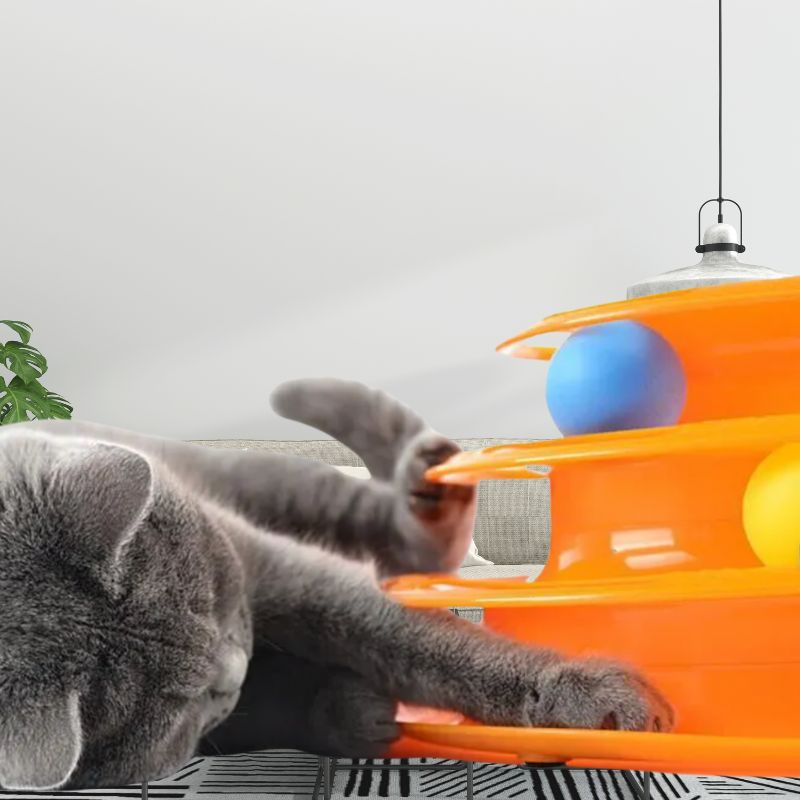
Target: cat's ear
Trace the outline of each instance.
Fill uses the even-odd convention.
[[[77,692],[55,700],[15,712],[0,708],[0,784],[6,791],[37,791],[57,789],[66,783],[74,771],[82,752],[82,731]]]
[[[87,442],[69,446],[58,456],[50,486],[50,494],[65,531],[71,539],[77,553],[90,564],[106,567],[114,567],[152,505],[154,481],[152,467],[144,455],[122,446],[95,442]]]

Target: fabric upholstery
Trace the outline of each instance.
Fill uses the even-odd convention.
[[[543,569],[543,565],[525,564],[520,564],[516,565],[498,565],[461,567],[458,571],[459,576],[471,579],[480,579],[503,578],[524,577],[530,581],[534,580]]]

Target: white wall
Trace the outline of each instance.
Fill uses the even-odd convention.
[[[545,366],[494,355],[493,345],[550,312],[620,298],[629,282],[694,260],[695,208],[716,193],[715,2],[618,0],[280,0],[33,0],[3,3],[0,12],[0,316],[29,320],[52,367],[44,382],[73,401],[79,417],[176,437],[307,437],[310,431],[273,418],[265,402],[271,388],[286,377],[323,374],[355,377],[391,390],[451,435],[549,435],[554,432],[543,401]],[[747,260],[794,272],[800,114],[796,94],[800,4],[791,0],[725,0],[727,45],[727,192],[744,205]]]

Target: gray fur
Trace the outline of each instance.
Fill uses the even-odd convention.
[[[39,698],[37,704],[25,709],[24,713],[5,711],[0,717],[0,785],[13,786],[16,790],[51,789],[61,786],[76,767],[82,748],[79,699],[77,691],[46,698]]]
[[[382,480],[392,480],[404,447],[413,437],[426,430],[426,425],[415,413],[384,393],[358,384],[332,379],[304,379],[285,382],[273,392],[271,399],[272,408],[279,414],[304,423],[334,437],[354,451],[360,454],[372,476]]]
[[[107,785],[165,776],[185,762],[201,742],[236,723],[230,715],[246,682],[237,714],[247,715],[247,685],[258,683],[277,712],[267,713],[257,746],[297,746],[333,755],[378,755],[398,733],[392,713],[397,699],[457,710],[491,724],[666,729],[673,720],[668,705],[634,670],[609,662],[564,660],[556,653],[514,643],[446,613],[403,608],[380,591],[377,578],[401,572],[450,570],[459,564],[470,542],[475,500],[473,488],[433,486],[424,480],[425,470],[457,449],[400,405],[355,383],[310,380],[280,388],[273,399],[279,413],[311,423],[353,447],[373,469],[373,481],[354,480],[332,468],[299,459],[207,449],[84,423],[57,422],[14,425],[0,431],[0,760],[0,783],[8,790]],[[288,710],[303,723],[295,741],[288,731],[286,699],[299,698]],[[256,654],[245,681],[246,664]]]

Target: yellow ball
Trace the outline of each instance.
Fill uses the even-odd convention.
[[[787,568],[800,566],[800,444],[790,444],[775,450],[760,463],[753,473],[745,491],[743,503],[743,524],[749,542],[756,554],[766,566]]]

